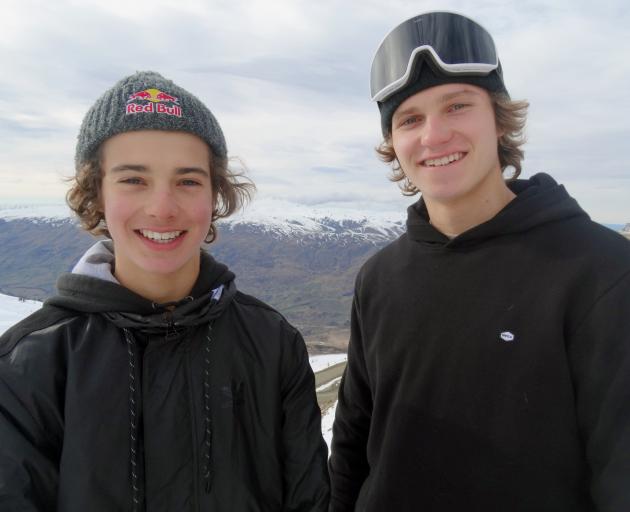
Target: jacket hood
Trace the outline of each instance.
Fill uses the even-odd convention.
[[[57,281],[58,294],[47,300],[45,304],[84,313],[102,313],[120,327],[138,328],[142,330],[163,329],[167,327],[184,327],[198,325],[209,321],[221,314],[236,294],[235,277],[226,265],[219,263],[205,251],[201,251],[200,273],[190,295],[177,302],[158,304],[137,294],[118,283],[111,270],[114,259],[113,243],[108,240],[98,242],[87,251],[75,266],[72,272],[62,274]]]
[[[429,244],[451,248],[474,245],[495,237],[527,231],[541,225],[580,216],[589,217],[567,192],[563,186],[558,184],[552,177],[544,173],[538,173],[530,178],[517,180],[508,183],[508,187],[516,194],[515,198],[491,219],[464,232],[451,240],[430,224],[427,208],[422,198],[408,208],[407,233],[412,240]]]

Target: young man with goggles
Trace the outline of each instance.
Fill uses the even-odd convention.
[[[623,512],[630,508],[630,244],[615,232],[594,223],[569,194],[546,173],[519,180],[527,103],[509,100],[492,37],[471,19],[453,13],[431,12],[403,22],[382,41],[372,63],[372,96],[379,106],[384,140],[377,153],[394,167],[392,180],[400,182],[404,195],[423,194],[408,210],[407,232],[366,262],[356,280],[348,365],[340,387],[330,462],[332,482],[332,511],[476,511]]]

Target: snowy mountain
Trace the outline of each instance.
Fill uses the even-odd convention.
[[[381,247],[401,234],[404,229],[405,212],[363,212],[339,208],[318,209],[273,201],[257,201],[242,212],[220,222],[218,239],[207,248],[216,259],[227,264],[236,273],[238,289],[256,296],[279,310],[309,338],[324,350],[329,346],[339,347],[347,341],[347,331],[355,276],[363,262]],[[66,206],[59,204],[39,204],[33,205],[0,203],[0,293],[31,299],[42,300],[54,292],[54,284],[59,273],[70,270],[79,257],[95,240],[81,230]]]
[[[342,208],[315,208],[282,201],[266,200],[259,200],[227,219],[222,219],[219,223],[220,229],[232,231],[246,231],[271,234],[277,237],[293,238],[350,239],[377,242],[394,238],[404,232],[405,211],[379,211],[371,212]],[[54,203],[44,204],[0,204],[0,219],[8,221],[29,219],[32,223],[42,223],[57,225],[73,218],[72,212],[63,204]]]
[[[313,208],[286,202],[257,200],[242,212],[220,222],[218,239],[208,247],[209,252],[236,272],[238,289],[256,296],[279,310],[309,338],[322,345],[341,346],[346,341],[355,275],[365,260],[404,231],[406,211],[350,210],[346,208]],[[54,293],[54,284],[59,273],[70,270],[79,257],[95,240],[81,230],[66,206],[59,204],[43,204],[33,205],[0,203],[0,293],[31,299],[42,299]],[[623,225],[609,227],[619,230]]]

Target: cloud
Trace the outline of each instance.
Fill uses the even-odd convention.
[[[7,3],[0,19],[0,173],[4,173],[2,196],[25,192],[14,187],[6,172],[46,179],[48,193],[62,196],[65,186],[59,177],[72,173],[75,139],[83,114],[100,94],[122,77],[141,69],[156,69],[200,97],[217,116],[225,132],[231,154],[242,157],[259,187],[258,197],[298,197],[305,205],[330,200],[360,204],[406,204],[394,184],[387,183],[387,167],[377,160],[373,149],[380,141],[379,115],[368,96],[369,64],[377,45],[391,28],[421,10],[444,9],[468,13],[489,29],[498,45],[508,87],[513,98],[526,98],[531,102],[524,176],[544,169],[557,176],[598,221],[623,222],[630,220],[628,168],[624,155],[629,133],[630,102],[624,97],[630,78],[630,40],[627,36],[630,14],[622,0],[601,0],[595,9],[590,1],[574,0],[505,2],[498,0],[428,0],[423,2],[368,0],[353,2],[337,0],[277,0],[272,7],[264,0],[180,0],[87,2],[27,0]]]
[[[316,173],[326,175],[337,176],[348,175],[349,171],[348,170],[336,167],[317,166],[310,169],[310,170]]]

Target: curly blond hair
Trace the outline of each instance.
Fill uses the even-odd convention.
[[[489,93],[492,106],[494,111],[496,127],[502,134],[498,140],[498,154],[502,173],[508,167],[515,169],[507,181],[515,180],[521,173],[521,163],[524,157],[524,152],[521,147],[525,142],[524,130],[529,102],[522,100],[511,100],[505,93]],[[394,182],[398,182],[401,190],[404,195],[412,196],[421,191],[410,181],[401,168],[394,150],[390,133],[375,150],[382,161],[392,165],[392,170],[389,179]]]

